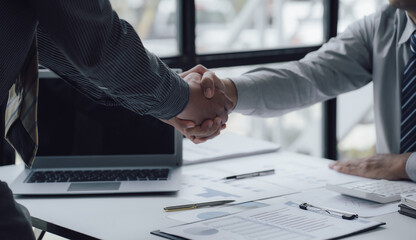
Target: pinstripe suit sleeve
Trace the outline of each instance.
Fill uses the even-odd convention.
[[[51,0],[39,0],[34,3],[38,20],[39,60],[41,64],[55,72],[80,91],[102,104],[111,105],[120,105],[139,114],[146,114],[165,119],[173,118],[185,108],[189,98],[189,88],[187,84],[164,64],[161,60],[144,48],[140,39],[130,24],[118,18],[117,14],[113,11],[109,2],[102,0],[73,0],[69,1]]]
[[[8,186],[5,182],[0,181],[0,239],[35,239],[35,237],[32,230],[30,214],[26,208],[15,201],[13,197],[13,194]]]

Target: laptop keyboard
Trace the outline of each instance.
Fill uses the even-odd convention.
[[[119,181],[148,181],[167,180],[170,169],[164,168],[162,169],[145,169],[123,170],[88,170],[82,171],[78,170],[74,171],[36,171],[32,173],[29,177],[27,181],[29,183],[35,183],[68,182],[86,182]]]

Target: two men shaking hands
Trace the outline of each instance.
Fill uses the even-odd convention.
[[[237,102],[237,91],[232,81],[228,79],[221,80],[213,72],[200,65],[198,65],[193,68],[179,75],[189,84],[190,93],[189,102],[183,111],[174,118],[167,120],[162,120],[178,129],[181,133],[195,143],[200,143],[219,135],[221,130],[225,129],[228,116],[234,108]]]

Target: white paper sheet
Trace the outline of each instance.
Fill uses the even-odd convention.
[[[238,157],[257,154],[277,151],[280,148],[277,144],[262,140],[250,138],[245,136],[238,135],[231,133],[224,133],[216,138],[200,144],[194,144],[188,139],[184,139],[183,144],[183,159],[185,165],[230,158]]]
[[[215,218],[232,214],[239,212],[257,208],[262,207],[268,206],[267,204],[256,202],[247,202],[241,204],[224,207],[210,207],[206,208],[189,210],[174,214],[169,215],[168,218],[180,221],[184,223],[188,223]]]
[[[285,195],[297,192],[296,190],[270,183],[259,181],[263,177],[256,177],[238,180],[222,180],[222,178],[235,174],[235,172],[223,169],[219,169],[214,167],[198,169],[198,168],[187,169],[183,171],[183,183],[181,189],[178,193],[178,197],[184,199],[194,202],[202,202],[231,199],[236,201],[233,204],[257,200],[267,198]]]
[[[283,199],[281,202],[272,206],[255,209],[227,216],[199,222],[162,229],[161,231],[165,233],[190,239],[208,239],[210,240],[221,239],[285,239],[290,240],[295,239],[299,240],[308,239],[327,239],[342,236],[380,225],[380,223],[364,219],[344,220],[338,216],[330,215],[324,212],[320,211],[303,210],[299,208],[297,203]]]
[[[287,198],[295,200],[299,202],[306,202],[310,204],[336,209],[357,214],[361,217],[372,217],[394,212],[397,212],[399,208],[397,202],[382,204],[374,202],[356,198],[347,196],[322,188],[317,189],[306,191],[288,196]]]
[[[221,169],[232,169],[232,171],[239,173],[255,171],[259,169],[275,169],[275,174],[261,177],[256,180],[287,187],[299,191],[307,189],[323,187],[328,183],[335,184],[339,184],[354,181],[365,180],[365,178],[339,173],[329,168],[328,165],[331,161],[302,155],[282,152],[282,153],[269,154],[260,156],[253,156],[244,158],[237,164],[234,162],[223,162],[217,167]]]

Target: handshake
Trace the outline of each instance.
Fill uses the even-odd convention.
[[[181,133],[195,143],[200,143],[219,135],[221,130],[225,129],[228,118],[228,114],[233,110],[237,102],[237,92],[233,82],[228,79],[220,79],[211,71],[200,65],[198,65],[193,68],[179,75],[189,84],[190,94],[189,101],[186,107],[180,114],[173,118],[168,120],[161,120],[177,128]]]

